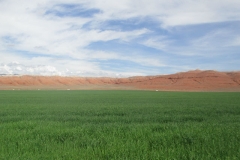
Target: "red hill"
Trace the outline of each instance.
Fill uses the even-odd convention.
[[[157,90],[188,91],[240,91],[240,72],[219,72],[210,70],[206,71],[195,70],[195,71],[182,72],[174,74],[168,75],[150,76],[122,78],[111,78],[103,77],[99,78],[87,77],[71,77],[49,76],[0,76],[0,89],[64,89],[74,89],[78,90],[85,89],[134,89],[153,90]]]

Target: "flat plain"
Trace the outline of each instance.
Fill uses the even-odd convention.
[[[142,159],[230,159],[228,160],[240,159],[240,92],[166,92],[144,91],[97,91],[91,90],[87,91],[19,91],[15,90],[13,91],[0,91],[0,159],[15,159],[19,160],[32,159]]]

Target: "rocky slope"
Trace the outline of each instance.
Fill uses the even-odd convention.
[[[141,77],[117,78],[110,78],[104,77],[100,78],[82,77],[71,77],[49,76],[0,76],[0,89],[34,89],[38,88],[43,89],[100,89],[135,89],[158,90],[168,90],[191,91],[240,91],[240,72],[219,72],[210,70],[206,71],[195,70],[193,71],[184,72],[168,75],[151,76]]]

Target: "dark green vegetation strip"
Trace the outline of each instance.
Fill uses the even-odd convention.
[[[19,160],[32,159],[142,159],[230,159],[228,160],[240,159],[240,93],[199,93],[135,91],[0,91],[0,159],[15,159]]]

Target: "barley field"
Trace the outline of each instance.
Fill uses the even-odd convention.
[[[195,159],[193,160],[202,159],[223,159],[236,160],[240,159],[240,92],[234,92],[165,92],[143,91],[43,91],[0,91],[0,160],[27,160],[54,159],[61,160],[70,159],[74,160],[79,159],[83,160],[98,159],[132,159],[136,160],[167,159]]]

